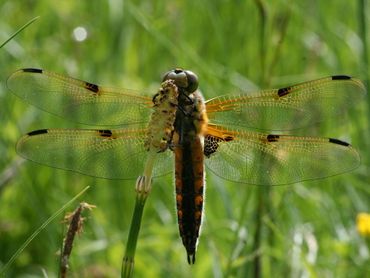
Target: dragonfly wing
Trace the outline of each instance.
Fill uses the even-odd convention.
[[[360,80],[346,76],[332,76],[283,88],[270,90],[264,90],[258,93],[222,96],[207,101],[206,106],[207,112],[211,123],[218,125],[224,125],[241,126],[264,130],[288,130],[308,126],[321,121],[331,116],[342,114],[351,106],[358,102],[366,92],[364,85]]]
[[[210,126],[205,137],[205,155],[209,157],[206,163],[209,169],[217,175],[228,180],[244,183],[262,185],[275,185],[288,184],[308,180],[323,178],[339,174],[350,171],[359,166],[360,158],[356,150],[349,144],[336,139],[313,137],[305,137],[267,134],[255,132],[237,131],[225,130],[216,126]]]
[[[143,174],[144,166],[147,156],[147,152],[144,147],[144,141],[146,137],[146,129],[130,130],[131,129],[110,130],[72,129],[45,129],[31,132],[21,138],[17,144],[17,152],[25,158],[38,163],[57,168],[69,170],[91,176],[110,179],[133,179]],[[154,166],[153,173],[153,177],[163,175],[169,173],[173,167],[172,152],[166,151],[157,154],[157,160]]]
[[[148,121],[151,111],[151,98],[137,94],[133,91],[122,89],[109,88],[103,87],[87,82],[46,71],[38,69],[22,69],[14,73],[8,78],[7,83],[8,88],[16,95],[25,101],[41,109],[56,115],[64,117],[75,122],[93,125],[109,125],[109,126],[126,124],[141,123]]]

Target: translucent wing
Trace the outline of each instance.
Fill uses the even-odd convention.
[[[75,129],[45,129],[31,132],[24,136],[18,141],[17,148],[17,152],[25,158],[38,163],[57,168],[69,170],[87,175],[92,176],[110,179],[134,179],[143,174],[144,165],[146,161],[147,152],[144,148],[144,142],[146,135],[145,129],[131,130],[132,129],[109,130]],[[173,165],[172,153],[168,151],[157,154],[157,160],[154,166],[153,176],[158,176],[166,174],[172,171]]]
[[[206,163],[209,169],[217,175],[221,177],[232,181],[251,184],[264,185],[275,185],[288,184],[306,180],[318,179],[335,175],[350,171],[359,166],[360,158],[356,150],[349,144],[336,139],[313,137],[304,137],[281,135],[277,135],[254,132],[227,130],[211,125],[208,129],[208,133],[205,138],[205,155],[209,157]]]
[[[102,87],[91,83],[75,79],[39,69],[23,69],[14,73],[8,78],[7,83],[8,87],[13,93],[27,102],[41,109],[66,118],[75,122],[93,125],[110,125],[108,126],[138,123],[142,123],[148,121],[150,114],[151,98],[137,94],[133,91],[122,89],[118,89]]]
[[[221,125],[241,126],[265,130],[288,130],[307,126],[338,114],[342,114],[347,110],[349,106],[353,105],[359,101],[366,91],[364,86],[360,80],[345,76],[332,76],[283,88],[270,90],[264,90],[260,92],[250,94],[230,95],[217,97],[206,102],[207,113],[211,123]]]

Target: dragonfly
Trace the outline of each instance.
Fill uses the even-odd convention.
[[[32,131],[21,137],[16,146],[17,152],[26,159],[45,165],[105,179],[134,179],[141,175],[150,150],[154,150],[156,156],[152,176],[157,177],[174,172],[178,223],[180,236],[187,253],[188,264],[194,264],[202,218],[205,189],[205,166],[216,175],[224,179],[238,183],[257,185],[281,185],[329,177],[354,170],[360,163],[360,155],[349,143],[333,138],[291,135],[284,132],[315,124],[328,118],[341,116],[349,107],[357,105],[366,91],[361,80],[344,75],[336,75],[276,89],[269,89],[249,93],[242,91],[205,100],[198,88],[198,77],[191,71],[177,68],[166,73],[159,89],[153,96],[132,90],[106,87],[40,69],[26,68],[14,72],[7,80],[8,88],[24,101],[48,112],[78,123],[97,126],[99,129],[43,129]]]

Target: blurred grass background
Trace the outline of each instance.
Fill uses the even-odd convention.
[[[6,263],[27,237],[53,213],[87,185],[93,186],[81,199],[97,206],[87,217],[84,231],[75,244],[71,259],[71,272],[77,277],[115,277],[119,274],[134,201],[134,181],[113,181],[97,179],[21,161],[13,149],[17,139],[26,132],[41,128],[78,126],[25,104],[10,93],[5,84],[7,76],[18,68],[37,67],[65,74],[99,84],[140,90],[153,94],[159,86],[161,74],[175,67],[186,68],[198,73],[201,88],[206,98],[230,92],[236,88],[258,88],[277,87],[333,74],[348,74],[369,81],[369,30],[369,1],[290,1],[286,0],[224,1],[220,0],[192,1],[30,1],[0,0],[0,42],[4,41],[26,22],[36,16],[40,18],[0,50],[0,127],[0,265]],[[259,197],[264,188],[226,182],[209,173],[207,179],[206,213],[195,265],[189,267],[178,232],[175,209],[173,177],[169,176],[155,180],[152,192],[146,205],[136,258],[135,277],[243,277],[256,275],[256,257],[260,258],[260,277],[364,277],[370,273],[370,241],[356,232],[356,214],[370,211],[369,95],[360,107],[352,111],[349,120],[330,119],[320,129],[320,135],[334,137],[351,142],[361,153],[362,165],[354,172],[329,179],[271,188],[265,198],[266,210],[258,210]],[[50,278],[58,274],[58,252],[63,236],[63,229],[58,221],[54,221],[25,249],[6,275],[10,277],[41,276],[44,270]],[[87,39],[78,42],[72,32],[79,26],[87,30]],[[256,228],[260,237],[256,247]]]

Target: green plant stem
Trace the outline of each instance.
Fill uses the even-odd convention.
[[[259,53],[261,65],[261,76],[260,84],[264,83],[265,82],[266,74],[266,33],[267,11],[265,6],[265,3],[261,0],[255,0],[255,3],[257,7],[259,13],[260,19],[260,23],[259,21],[260,26],[259,31],[260,29],[259,36]]]
[[[134,268],[134,259],[137,243],[137,241],[140,229],[143,212],[146,201],[148,194],[144,195],[138,193],[136,197],[135,208],[132,217],[130,229],[127,243],[125,255],[123,259],[122,270],[121,277],[132,277],[133,272]]]
[[[369,63],[369,53],[367,37],[367,26],[368,28],[366,17],[367,5],[366,0],[359,0],[358,2],[359,34],[361,38],[363,44],[362,59],[363,63],[362,68],[364,72],[363,73],[366,79],[364,81],[366,87],[368,88],[370,84],[369,85],[370,80]],[[370,114],[370,94],[368,94],[368,104],[369,108],[368,110]]]
[[[264,199],[262,193],[263,195],[264,190],[260,189],[258,193],[257,209],[256,216],[256,228],[254,236],[253,245],[253,251],[257,254],[254,259],[253,266],[253,277],[257,278],[262,276],[261,275],[261,256],[259,250],[260,252],[261,245],[262,223],[262,219],[264,211]]]
[[[134,260],[141,223],[144,207],[148,196],[151,189],[152,172],[156,157],[156,151],[150,151],[148,156],[144,170],[144,175],[139,177],[136,182],[136,198],[134,211],[132,217],[128,239],[124,258],[123,259],[121,273],[121,277],[127,278],[128,277],[132,277],[134,268]]]
[[[253,260],[253,277],[258,278],[262,276],[262,269],[264,268],[262,265],[262,256],[263,252],[261,252],[262,248],[263,240],[263,224],[262,219],[265,213],[268,213],[268,209],[266,207],[268,203],[267,196],[269,196],[269,187],[265,187],[257,192],[256,222],[256,228],[254,236],[253,248],[252,253],[255,253],[256,255]],[[266,3],[262,0],[255,0],[256,5],[259,13],[260,19],[259,26],[259,53],[261,64],[261,73],[259,82],[261,86],[266,86],[266,65],[267,61],[266,50],[266,29],[268,18]]]

